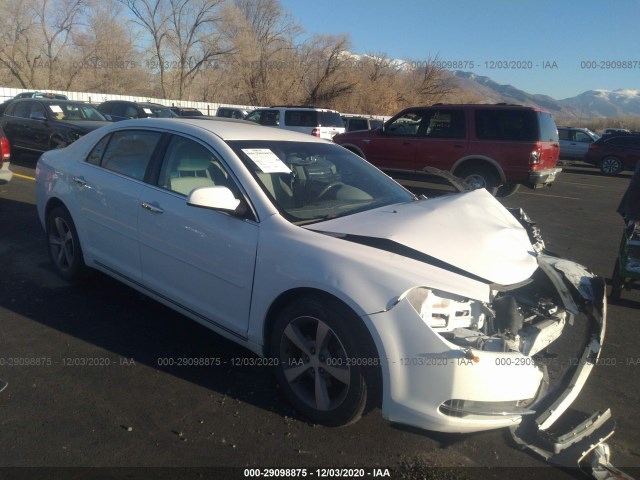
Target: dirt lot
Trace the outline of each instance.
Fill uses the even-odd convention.
[[[315,469],[345,467],[358,469],[350,473],[373,477],[389,473],[390,478],[581,478],[577,471],[552,470],[535,457],[514,448],[505,430],[469,435],[443,435],[394,425],[382,419],[379,411],[370,412],[357,425],[336,429],[314,426],[299,418],[281,397],[270,368],[253,365],[254,355],[105,276],[97,275],[84,285],[72,287],[59,280],[50,268],[43,235],[34,206],[34,158],[23,157],[13,161],[14,181],[0,188],[0,376],[10,384],[0,395],[0,478],[245,478],[245,468],[306,468],[307,477],[335,477],[340,472]],[[541,227],[548,249],[584,264],[609,279],[623,224],[614,210],[629,180],[628,173],[607,179],[592,169],[569,166],[550,190],[524,190],[502,201],[506,206],[522,206]],[[622,300],[609,306],[609,321],[603,356],[610,364],[597,367],[574,406],[584,412],[611,407],[618,426],[611,443],[614,464],[640,477],[640,350],[636,349],[640,306],[640,291],[623,292]],[[221,366],[176,366],[175,359],[212,358],[224,359]],[[301,470],[290,470],[288,476],[302,476]]]

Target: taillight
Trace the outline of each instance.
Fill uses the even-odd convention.
[[[312,135],[319,138],[320,136],[320,129],[318,128],[313,128],[311,132],[311,136]]]
[[[534,150],[530,153],[530,157],[529,161],[531,165],[536,165],[540,163],[541,159],[541,152],[538,150]]]
[[[1,160],[4,161],[9,161],[10,159],[10,148],[8,140],[6,137],[2,136],[1,138],[0,136],[0,152]]]

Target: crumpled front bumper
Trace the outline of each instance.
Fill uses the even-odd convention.
[[[470,349],[466,350],[451,344],[440,335],[427,327],[408,300],[402,300],[386,311],[368,316],[373,323],[378,349],[381,353],[383,380],[385,384],[383,400],[383,416],[389,420],[435,431],[462,433],[534,423],[537,430],[543,431],[552,425],[576,398],[598,360],[605,332],[606,320],[605,284],[603,279],[594,275],[576,263],[539,253],[539,265],[561,297],[564,308],[586,333],[583,341],[576,345],[576,350],[583,349],[564,363],[563,370],[550,379],[545,367],[532,358],[517,352],[501,352]]]

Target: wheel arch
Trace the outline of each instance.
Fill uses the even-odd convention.
[[[45,207],[44,214],[44,219],[45,223],[49,215],[52,210],[57,207],[62,207],[71,215],[70,211],[64,203],[64,202],[57,197],[51,197],[47,202]]]
[[[343,144],[341,144],[342,147],[359,156],[364,159],[366,159],[366,157],[362,149],[357,146],[353,144],[347,143]]]

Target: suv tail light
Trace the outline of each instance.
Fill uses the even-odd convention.
[[[319,138],[320,136],[320,129],[318,128],[313,128],[311,132],[311,136],[312,135]]]
[[[533,150],[530,154],[529,161],[531,165],[536,165],[540,163],[541,159],[541,152],[538,150]]]

